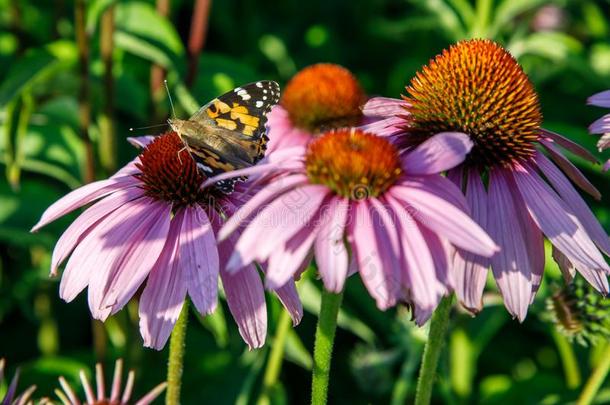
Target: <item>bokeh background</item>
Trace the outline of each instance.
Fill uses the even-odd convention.
[[[124,139],[132,134],[128,128],[163,123],[170,113],[163,80],[166,76],[179,116],[187,116],[211,98],[241,84],[261,79],[275,79],[283,85],[301,68],[317,62],[335,62],[352,70],[369,94],[397,97],[417,70],[441,50],[460,38],[489,37],[506,46],[519,60],[540,94],[545,127],[564,134],[594,151],[596,139],[585,128],[604,111],[586,105],[587,96],[610,87],[610,2],[585,0],[542,1],[538,0],[281,0],[216,0],[113,1],[109,0],[0,0],[0,357],[6,357],[10,373],[20,364],[22,371],[21,388],[35,382],[39,394],[51,395],[60,374],[77,384],[79,368],[91,369],[97,358],[109,365],[119,356],[137,371],[136,392],[141,394],[164,379],[167,353],[144,349],[137,328],[137,302],[102,325],[91,321],[84,293],[70,305],[58,300],[58,279],[48,277],[51,249],[73,216],[57,221],[35,235],[28,232],[46,207],[73,188],[92,180],[106,177],[138,153]],[[561,278],[555,264],[549,260],[543,286],[525,322],[512,321],[503,306],[493,282],[489,283],[485,310],[476,318],[455,309],[433,401],[448,404],[563,404],[574,400],[597,363],[606,342],[585,346],[568,341],[546,320],[546,301]],[[412,402],[415,379],[426,332],[413,326],[406,308],[379,312],[356,276],[349,280],[339,324],[330,390],[331,402],[396,404]],[[184,404],[256,404],[280,309],[276,298],[268,297],[270,320],[268,343],[263,349],[248,352],[224,303],[215,314],[202,320],[192,314],[188,333],[183,395]],[[321,283],[308,276],[299,285],[306,312],[301,325],[289,331],[280,381],[272,390],[272,404],[309,403],[311,355]],[[574,161],[603,193],[604,200],[590,203],[606,230],[610,229],[610,177],[596,167],[574,157]],[[609,381],[597,396],[596,403],[610,403]],[[136,131],[139,135],[162,132],[161,128]],[[192,14],[201,25],[192,32]]]

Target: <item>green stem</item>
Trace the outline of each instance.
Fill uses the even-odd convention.
[[[416,389],[415,405],[427,405],[431,403],[432,392],[435,380],[437,367],[442,349],[445,342],[445,338],[448,327],[452,302],[452,296],[443,298],[434,313],[431,320],[428,338],[425,347],[422,359],[422,363]]]
[[[261,395],[257,405],[267,405],[271,403],[271,394],[277,382],[281,370],[286,343],[286,341],[292,322],[290,315],[286,310],[282,310],[276,329],[276,333],[273,340],[273,344],[263,379],[263,387]]]
[[[324,289],[322,296],[320,312],[315,336],[314,351],[314,359],[312,382],[312,392],[311,405],[323,405],[327,403],[328,388],[332,353],[337,323],[337,317],[343,296],[343,292],[337,294],[328,292]]]
[[[171,334],[170,341],[167,380],[166,405],[180,405],[180,397],[184,358],[185,346],[185,341],[188,319],[189,305],[188,300],[185,300],[179,317]]]
[[[592,374],[587,381],[584,388],[577,401],[577,405],[587,405],[592,403],[600,388],[607,376],[610,370],[610,342],[606,347],[601,357],[601,361],[597,366]]]
[[[581,375],[577,359],[571,344],[565,337],[554,329],[553,328],[551,334],[557,348],[562,364],[565,376],[566,386],[570,389],[574,389],[580,386],[581,382]]]

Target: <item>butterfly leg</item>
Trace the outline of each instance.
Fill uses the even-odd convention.
[[[183,148],[182,148],[177,152],[178,158],[179,161],[182,166],[181,155],[181,153],[185,150],[187,150],[187,146],[185,146],[187,145],[183,146]]]

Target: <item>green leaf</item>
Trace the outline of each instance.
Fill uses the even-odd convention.
[[[222,308],[222,305],[218,305],[214,312],[205,316],[201,316],[198,311],[194,311],[197,318],[204,328],[211,332],[218,346],[223,348],[227,346],[228,342],[228,332],[225,314]]]
[[[294,329],[290,328],[288,332],[285,348],[285,353],[286,359],[294,363],[307,370],[311,370],[313,366],[313,361],[312,356],[303,343],[299,336]]]
[[[44,49],[35,49],[26,53],[26,55],[16,61],[8,73],[6,77],[0,86],[0,107],[5,106],[9,101],[16,100],[27,87],[31,85],[38,79],[53,69],[57,60],[51,53]]]

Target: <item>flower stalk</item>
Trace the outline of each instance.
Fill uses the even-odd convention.
[[[258,402],[258,405],[267,405],[271,403],[271,394],[278,380],[279,375],[281,371],[286,342],[292,323],[290,315],[287,310],[283,310],[280,315],[276,329],[276,333],[273,340],[273,344],[263,379],[263,387],[261,396]]]
[[[443,298],[432,316],[428,338],[424,350],[416,391],[415,405],[426,405],[430,404],[435,380],[436,372],[447,332],[452,304],[452,296]]]
[[[185,300],[179,317],[171,333],[168,364],[166,400],[166,405],[176,405],[180,404],[181,385],[182,380],[184,359],[186,331],[188,322],[189,304],[188,300]]]
[[[322,405],[327,403],[329,379],[332,353],[337,324],[337,318],[343,297],[343,292],[336,294],[324,290],[322,294],[321,307],[316,330],[314,348],[314,358],[312,382],[312,394],[311,405]]]
[[[586,383],[584,388],[579,397],[576,403],[578,405],[589,405],[593,402],[600,388],[608,375],[610,371],[610,344],[609,342],[601,356],[601,360]]]

